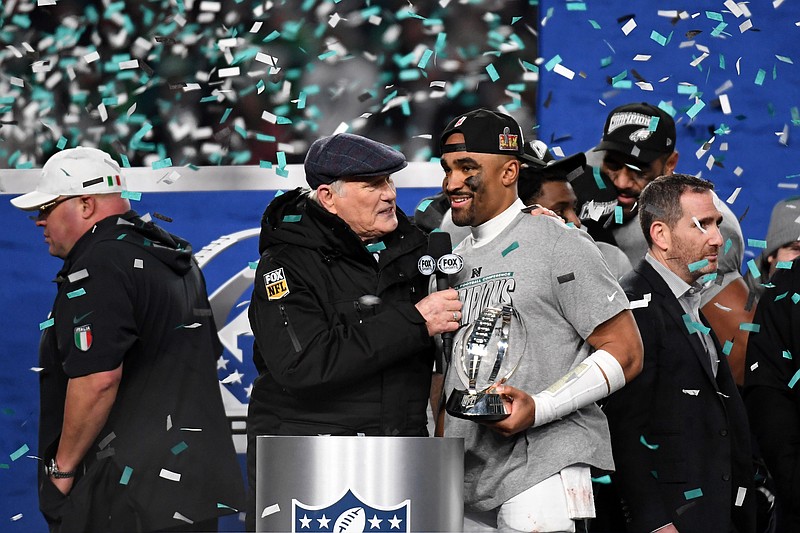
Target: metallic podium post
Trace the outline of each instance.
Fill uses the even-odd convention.
[[[337,533],[368,532],[448,532],[461,531],[463,527],[463,439],[422,437],[258,436],[257,441],[256,532],[333,532]]]

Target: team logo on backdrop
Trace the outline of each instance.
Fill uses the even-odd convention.
[[[74,342],[76,347],[80,350],[86,352],[91,348],[92,342],[92,336],[91,325],[83,325],[74,328]]]
[[[393,507],[386,507],[368,504],[364,502],[349,489],[339,500],[328,505],[315,506],[307,505],[296,499],[292,499],[292,533],[364,533],[410,532],[411,500],[406,500]]]
[[[285,276],[283,267],[278,269],[265,273],[263,277],[267,294],[269,300],[277,300],[284,297],[290,293]]]

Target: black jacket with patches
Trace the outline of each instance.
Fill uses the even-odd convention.
[[[39,453],[46,461],[53,457],[58,447],[69,380],[122,367],[122,379],[109,417],[81,464],[77,480],[67,498],[40,472],[40,507],[54,532],[126,530],[130,532],[160,530],[187,524],[178,515],[198,523],[233,511],[244,504],[244,487],[220,393],[215,362],[222,351],[207,296],[205,282],[188,243],[130,212],[101,220],[75,243],[57,277],[58,291],[53,308],[53,324],[43,331],[40,349],[41,414],[39,432]]]
[[[277,197],[264,212],[260,242],[261,259],[258,266],[249,314],[254,337],[254,361],[259,373],[252,390],[248,420],[248,434],[252,444],[255,434],[285,435],[426,435],[427,407],[434,349],[423,318],[414,305],[427,294],[428,278],[418,272],[417,261],[425,253],[426,237],[398,210],[398,228],[383,239],[384,248],[378,262],[342,219],[324,210],[300,188]]]

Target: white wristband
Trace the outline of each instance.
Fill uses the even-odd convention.
[[[601,399],[625,386],[625,379],[622,367],[613,355],[604,350],[598,350],[547,389],[533,396],[535,404],[535,419],[533,427],[538,427],[553,421]]]

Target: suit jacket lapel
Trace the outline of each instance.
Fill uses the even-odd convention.
[[[648,281],[651,285],[656,293],[660,295],[669,320],[673,320],[679,328],[686,336],[692,347],[694,353],[709,379],[712,383],[715,389],[719,389],[711,366],[710,356],[706,350],[704,345],[698,334],[693,334],[689,332],[683,318],[685,311],[665,281],[648,262],[642,260],[640,272]]]

